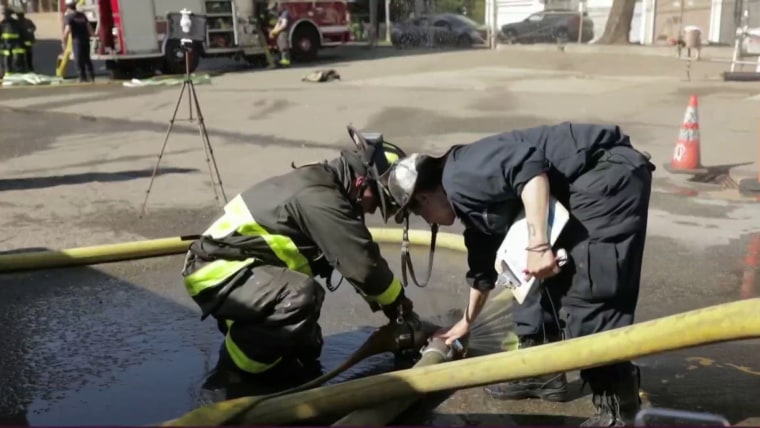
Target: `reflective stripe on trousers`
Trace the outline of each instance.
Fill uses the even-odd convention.
[[[246,372],[253,374],[261,373],[266,371],[277,365],[282,359],[282,357],[277,358],[273,363],[263,363],[251,359],[235,344],[231,337],[231,328],[234,322],[230,320],[226,320],[227,332],[225,338],[225,347],[231,359],[238,368]]]

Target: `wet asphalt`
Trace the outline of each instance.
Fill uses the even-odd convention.
[[[0,422],[13,425],[148,424],[176,417],[203,402],[203,381],[215,363],[220,338],[212,321],[200,322],[198,312],[184,292],[178,274],[182,264],[182,255],[145,260],[4,275],[0,289],[0,322],[4,344],[0,352]],[[719,413],[735,424],[759,415],[755,400],[760,392],[759,342],[748,341],[684,350],[642,359],[643,387],[652,405]],[[746,237],[715,249],[708,258],[704,253],[690,253],[659,237],[648,241],[638,321],[738,299],[742,255],[750,239]],[[397,424],[423,423],[435,425],[540,424],[575,424],[589,411],[588,396],[580,391],[580,384],[571,373],[575,400],[564,404],[549,404],[534,400],[516,403],[490,400],[477,388],[426,401],[405,414]],[[351,289],[345,285],[327,297],[321,322],[327,339],[321,364],[329,369],[347,357],[384,318],[371,314]],[[409,293],[423,317],[439,319],[464,306],[467,289],[461,284],[466,260],[459,254],[439,249],[433,281],[425,290],[410,285]],[[216,210],[209,209],[190,212],[158,211],[129,227],[148,237],[193,232],[204,226]],[[486,352],[497,349],[497,334],[478,339],[477,331],[505,333],[509,326],[508,308],[492,307],[488,310],[501,314],[486,326],[478,326],[473,341]],[[372,358],[336,381],[393,369],[393,360],[389,354]],[[91,220],[117,225],[130,223],[129,216],[112,212]],[[383,245],[383,252],[397,271],[398,246]],[[424,268],[425,249],[414,249],[419,271]]]

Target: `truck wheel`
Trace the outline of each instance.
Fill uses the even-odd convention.
[[[163,65],[161,69],[162,73],[169,75],[184,74],[186,69],[185,56],[184,58],[185,52],[183,51],[179,40],[173,39],[175,40],[168,40],[166,44]],[[195,47],[188,53],[189,57],[189,72],[192,73],[197,69],[200,61],[200,57],[197,46]]]
[[[472,46],[472,39],[466,34],[462,34],[457,38],[456,42],[456,46],[460,48],[471,48]]]
[[[560,44],[564,44],[568,43],[570,38],[569,35],[568,30],[565,28],[560,28],[556,30],[555,35],[556,42]]]
[[[106,66],[109,71],[111,79],[116,80],[124,80],[131,79],[133,75],[133,69],[132,64],[128,61],[107,61]]]
[[[267,67],[268,65],[267,58],[265,54],[259,54],[257,55],[248,55],[244,57],[246,62],[253,67]]]
[[[320,45],[320,36],[318,32],[313,26],[305,24],[301,24],[293,33],[291,45],[291,51],[294,59],[298,61],[312,61],[316,59]]]
[[[504,32],[503,33],[503,39],[504,43],[509,44],[516,44],[518,41],[518,36],[516,31],[512,30],[508,30]]]

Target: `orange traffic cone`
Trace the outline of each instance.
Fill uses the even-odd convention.
[[[698,99],[697,95],[691,95],[680,130],[672,158],[670,163],[664,165],[665,169],[672,173],[677,173],[694,174],[703,173],[707,171],[701,164],[700,139],[698,112]]]

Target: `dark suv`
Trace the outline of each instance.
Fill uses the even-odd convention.
[[[507,24],[501,27],[501,41],[508,44],[519,43],[552,42],[566,43],[578,41],[578,35],[581,28],[581,17],[579,12],[570,10],[546,10],[529,15],[524,21]],[[582,42],[586,43],[593,39],[594,35],[593,22],[584,12],[582,30]]]

